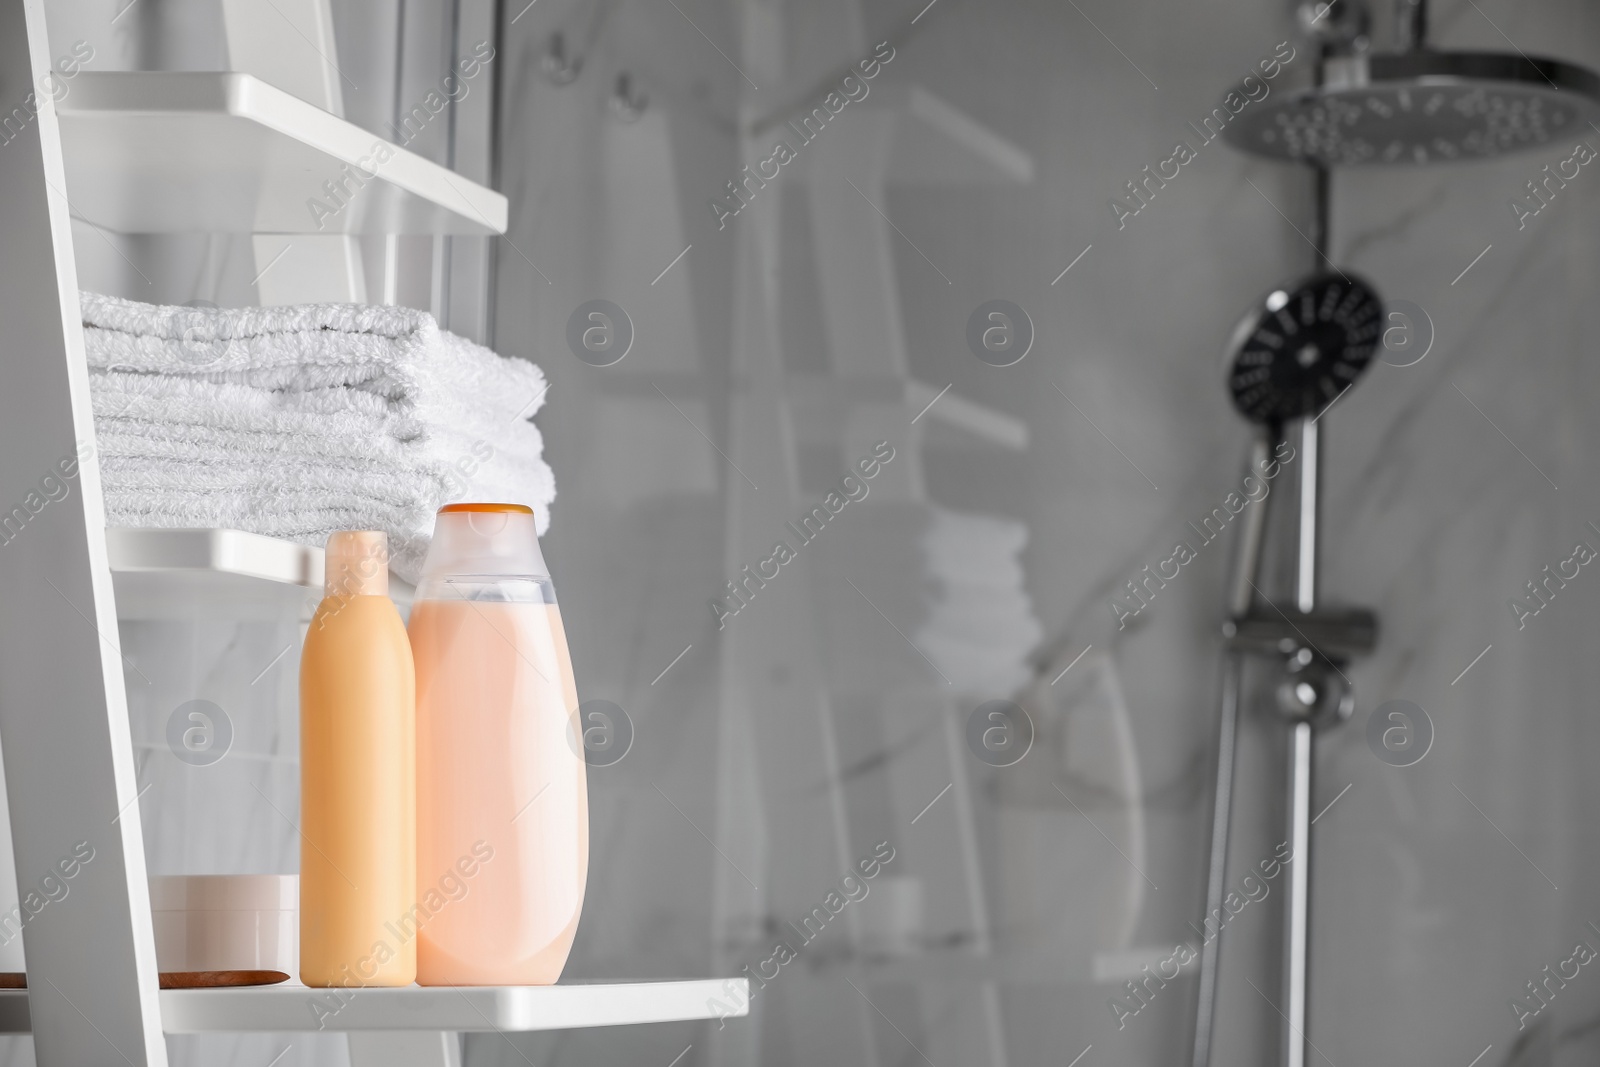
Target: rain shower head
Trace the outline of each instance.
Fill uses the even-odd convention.
[[[1325,61],[1323,85],[1286,93],[1248,108],[1225,127],[1224,136],[1237,149],[1261,156],[1328,167],[1453,162],[1490,158],[1561,140],[1600,120],[1600,78],[1585,68],[1555,60],[1476,52],[1437,52],[1423,50],[1402,54],[1345,56]]]
[[[1491,52],[1434,51],[1425,46],[1426,8],[1424,0],[1399,0],[1396,20],[1401,52],[1371,55],[1362,48],[1321,61],[1317,85],[1281,92],[1244,109],[1225,127],[1223,137],[1237,149],[1260,156],[1327,167],[1437,163],[1492,158],[1562,140],[1600,120],[1600,77],[1586,68],[1557,60]]]
[[[1265,295],[1241,322],[1228,349],[1228,384],[1235,406],[1246,419],[1259,425],[1280,426],[1288,421],[1312,415],[1333,401],[1358,378],[1369,363],[1381,333],[1383,318],[1381,300],[1360,278],[1340,273],[1317,274],[1288,288],[1276,289]]]

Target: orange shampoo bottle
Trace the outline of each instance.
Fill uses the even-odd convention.
[[[416,885],[415,762],[415,672],[406,628],[388,594],[387,537],[379,531],[339,531],[329,537],[325,557],[325,595],[310,624],[301,661],[301,821],[300,978],[309,987],[403,986],[416,978],[416,932],[407,933]]]

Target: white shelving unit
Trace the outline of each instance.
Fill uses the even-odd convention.
[[[392,234],[489,235],[504,233],[509,212],[506,197],[248,74],[232,72],[82,72],[60,104],[61,146],[69,178],[72,213],[93,224],[124,233],[207,231],[263,234],[388,235]],[[321,202],[331,213],[311,210],[309,201]],[[336,198],[326,187],[327,181],[342,189]]]
[[[451,1067],[460,1063],[455,1031],[521,1031],[718,1018],[749,1002],[746,980],[663,981],[514,988],[357,989],[332,1017],[312,1010],[314,999],[332,994],[295,985],[214,990],[159,991],[141,816],[116,620],[202,603],[232,613],[314,596],[321,577],[321,551],[235,530],[106,530],[95,441],[70,216],[125,232],[221,231],[258,234],[334,234],[312,240],[345,241],[355,234],[496,234],[504,231],[508,208],[503,196],[398,147],[346,207],[317,227],[305,201],[372,153],[379,139],[323,109],[242,73],[81,73],[58,110],[47,87],[56,49],[48,39],[43,0],[0,0],[0,92],[32,109],[0,150],[0,311],[0,496],[8,522],[0,546],[0,583],[11,607],[0,614],[0,731],[16,873],[26,901],[80,841],[93,844],[93,866],[23,922],[28,990],[0,991],[0,1033],[31,1033],[40,1067],[96,1064],[165,1067],[165,1033],[347,1031],[355,1067]],[[265,7],[285,18],[283,7],[330,26],[321,0],[280,0]],[[73,455],[86,455],[66,495],[39,491]],[[255,5],[229,5],[224,17],[254,18]]]

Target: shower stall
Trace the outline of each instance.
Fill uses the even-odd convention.
[[[1229,385],[1236,408],[1262,432],[1244,477],[1259,477],[1287,441],[1286,426],[1299,444],[1292,605],[1286,612],[1257,586],[1266,510],[1259,507],[1240,531],[1229,599],[1218,746],[1191,1065],[1205,1067],[1211,1062],[1221,930],[1231,911],[1226,895],[1234,758],[1241,700],[1242,652],[1263,655],[1282,664],[1274,704],[1287,723],[1286,822],[1280,999],[1282,1063],[1301,1067],[1317,1049],[1308,1036],[1312,863],[1312,808],[1315,735],[1352,717],[1358,699],[1344,667],[1373,651],[1378,621],[1367,609],[1320,610],[1319,568],[1323,445],[1319,419],[1357,383],[1387,334],[1381,298],[1330,260],[1332,176],[1335,168],[1469,162],[1556,147],[1600,129],[1600,77],[1582,66],[1521,53],[1438,51],[1427,46],[1428,0],[1398,0],[1394,8],[1395,51],[1372,52],[1365,6],[1352,0],[1301,3],[1297,14],[1315,49],[1309,85],[1239,116],[1225,136],[1243,152],[1309,166],[1314,200],[1309,240],[1318,275],[1289,289],[1275,289],[1239,324],[1230,353]],[[1375,756],[1393,766],[1412,767],[1432,749],[1433,726],[1425,711],[1410,701],[1390,701],[1373,709],[1366,736]],[[1402,311],[1397,351],[1413,345],[1404,332],[1415,328]],[[1539,1013],[1511,1000],[1520,1027]]]
[[[1592,194],[1569,165],[1541,200],[1527,186],[1590,141],[1600,21],[1582,4],[1235,4],[1202,12],[1173,5],[923,3],[883,7],[840,3],[739,6],[722,36],[696,12],[612,10],[597,37],[587,7],[534,9],[518,25],[534,55],[590,37],[601,70],[558,89],[535,81],[504,161],[531,158],[540,194],[582,205],[561,219],[523,220],[588,274],[576,293],[502,278],[499,323],[561,349],[560,325],[583,298],[614,299],[658,350],[602,376],[573,365],[551,419],[582,424],[593,476],[565,492],[615,533],[572,550],[598,589],[645,583],[654,602],[627,631],[632,661],[613,698],[698,733],[671,770],[702,806],[684,809],[716,843],[689,927],[714,929],[722,971],[774,976],[752,991],[752,1022],[688,1053],[721,1062],[1270,1063],[1399,1059],[1555,1064],[1586,1055],[1600,994],[1571,979],[1544,1008],[1527,986],[1585,935],[1581,887],[1594,881],[1578,814],[1589,799],[1579,646],[1582,578],[1522,630],[1507,604],[1584,535],[1587,361]],[[916,506],[1021,521],[1028,605],[1040,628],[1026,671],[963,682],[936,652],[940,578]],[[881,437],[897,449],[880,482],[760,588],[744,572]],[[880,839],[898,851],[867,899],[780,968],[766,961],[841,874]],[[1298,343],[1279,366],[1250,338],[1307,300],[1360,336]],[[895,57],[810,140],[795,130],[882,40]],[[681,796],[653,770],[632,786],[668,834],[694,832],[655,792]],[[588,108],[578,156],[540,160],[536,148]],[[1245,370],[1267,368],[1270,396],[1217,371],[1219,348]],[[650,103],[627,119],[608,106],[624,76]],[[974,756],[972,717],[1005,741]],[[693,77],[660,57],[673,47],[698,57]],[[701,631],[651,624],[698,609]],[[584,161],[612,177],[577,194]],[[696,578],[670,550],[696,541]],[[1238,314],[1267,293],[1231,348]],[[778,141],[799,158],[772,166]]]

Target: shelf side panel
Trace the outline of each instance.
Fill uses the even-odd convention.
[[[108,562],[59,130],[50,94],[51,63],[42,0],[0,0],[0,97],[10,109],[0,153],[0,318],[6,325],[0,358],[0,585],[0,728],[22,910],[0,917],[0,938],[21,928],[27,958],[36,1055],[42,1066],[126,1062],[132,1067],[165,1067],[155,959],[125,691]]]

